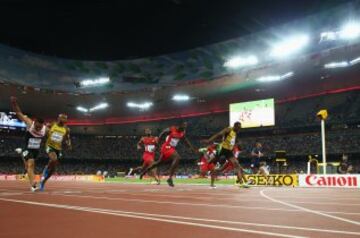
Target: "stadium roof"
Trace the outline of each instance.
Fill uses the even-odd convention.
[[[163,0],[151,1],[147,0],[93,1],[40,1],[18,0],[5,0],[0,2],[0,43],[40,54],[64,58],[88,60],[111,60],[130,59],[161,55],[195,48],[254,33],[316,13],[326,10],[341,4],[354,1],[344,0],[310,0],[300,1],[278,0],[225,0]]]
[[[343,25],[353,16],[359,16],[359,1],[350,8],[346,5],[335,8],[275,27],[268,28],[260,32],[214,44],[172,54],[128,60],[104,61],[73,60],[47,56],[28,52],[0,44],[0,110],[9,110],[9,95],[18,95],[26,113],[47,118],[54,118],[60,111],[70,115],[72,125],[91,125],[112,124],[199,115],[227,111],[229,103],[264,98],[273,98],[280,100],[324,93],[359,89],[358,77],[360,68],[360,37],[359,26],[344,29]],[[271,54],[274,42],[282,42],[292,38],[294,31],[308,36],[308,43],[304,49],[299,50],[297,41],[294,49],[291,41],[282,48],[277,47],[277,56],[282,56],[292,51],[296,53],[288,58],[274,58]],[[259,63],[241,68],[228,68],[229,57],[246,55],[239,63]],[[147,112],[127,107],[128,102],[138,103],[152,102],[153,106]],[[178,93],[189,95],[192,99],[187,102],[174,102],[171,98]],[[92,88],[83,88],[81,84],[85,80],[87,85],[97,82],[111,82],[104,86]],[[108,108],[87,114],[87,109],[97,108],[98,103],[108,103]],[[175,2],[169,1],[177,7],[186,5],[188,1]],[[355,38],[347,39],[338,38],[344,33]],[[252,54],[257,56],[259,60],[254,60]],[[96,20],[100,17],[93,14]]]

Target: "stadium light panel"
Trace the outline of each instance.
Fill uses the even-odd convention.
[[[280,58],[285,57],[298,52],[306,46],[309,42],[309,37],[306,35],[296,35],[275,45],[271,50],[271,56],[278,58]]]
[[[360,57],[359,57],[357,58],[356,58],[350,61],[350,64],[353,65],[360,63]]]
[[[153,103],[152,102],[136,103],[132,102],[128,102],[127,105],[130,108],[148,109],[152,106],[153,106]]]
[[[76,109],[81,112],[86,112],[84,113],[88,112],[88,109],[85,108],[81,106],[78,106]]]
[[[108,107],[108,103],[101,103],[89,109],[90,112],[98,110],[107,108]]]
[[[292,72],[288,72],[288,73],[281,75],[266,76],[258,78],[257,80],[256,78],[256,81],[261,82],[270,82],[283,80],[289,78],[293,76],[295,74]]]
[[[110,82],[110,78],[108,77],[102,77],[100,78],[95,79],[89,80],[91,79],[81,81],[80,84],[81,86],[86,87],[99,86],[104,85]]]
[[[174,95],[172,98],[172,100],[177,101],[186,101],[190,100],[190,97],[187,95],[182,95],[178,94],[180,95]]]
[[[354,39],[359,37],[360,35],[360,23],[354,22],[350,22],[344,25],[339,33],[339,36],[343,39]]]
[[[324,68],[330,69],[333,68],[342,68],[350,66],[350,64],[346,61],[343,61],[339,62],[332,62],[324,65]]]
[[[230,59],[224,63],[224,66],[230,68],[237,68],[249,66],[256,65],[258,64],[258,58],[255,56],[250,56],[246,57],[235,57]]]

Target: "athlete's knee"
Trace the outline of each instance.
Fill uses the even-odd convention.
[[[239,162],[235,159],[231,159],[231,161],[235,169],[239,170],[241,168]]]
[[[30,159],[28,160],[26,166],[27,164],[27,168],[32,168],[33,170],[34,166],[34,160],[32,159]]]
[[[57,160],[57,154],[53,152],[50,152],[48,155],[50,160]]]

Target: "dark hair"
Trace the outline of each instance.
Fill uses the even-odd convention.
[[[36,122],[43,124],[45,122],[44,119],[40,118],[36,118]]]
[[[234,128],[236,126],[241,126],[241,123],[239,122],[235,122],[234,124]]]

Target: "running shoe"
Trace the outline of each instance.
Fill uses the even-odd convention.
[[[174,187],[174,184],[172,178],[169,178],[168,177],[167,182],[170,187]]]

